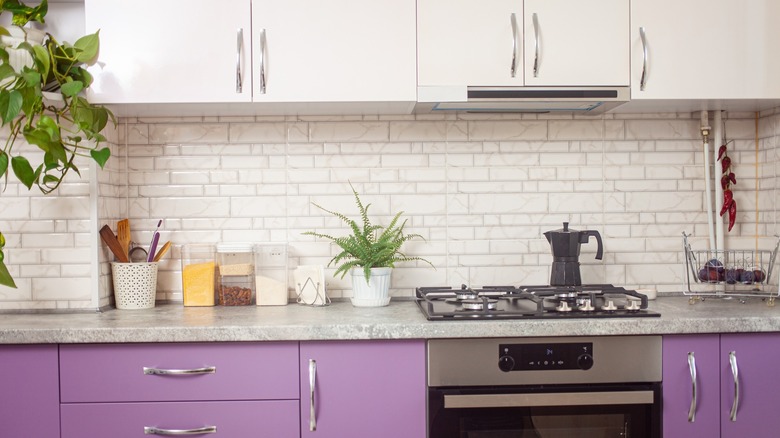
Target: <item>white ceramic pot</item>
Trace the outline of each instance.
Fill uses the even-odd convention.
[[[387,306],[390,301],[389,292],[392,268],[372,268],[369,281],[367,282],[362,268],[353,268],[351,272],[353,289],[353,297],[350,299],[354,307],[376,307]]]

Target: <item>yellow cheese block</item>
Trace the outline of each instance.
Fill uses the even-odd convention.
[[[205,263],[192,264],[184,266],[182,274],[183,296],[184,306],[215,306],[215,300],[214,286],[215,280],[215,262],[207,262]]]

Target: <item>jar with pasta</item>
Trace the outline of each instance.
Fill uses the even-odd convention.
[[[217,247],[217,256],[219,283],[218,304],[224,306],[233,306],[250,305],[255,303],[254,272],[254,255],[252,243],[219,243]]]

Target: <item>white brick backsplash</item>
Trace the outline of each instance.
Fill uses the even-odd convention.
[[[682,231],[693,232],[696,247],[706,247],[707,217],[704,207],[704,175],[698,113],[661,113],[657,114],[607,114],[603,118],[562,115],[471,114],[326,117],[186,117],[125,119],[110,137],[119,139],[106,170],[97,171],[98,191],[92,194],[88,178],[73,178],[56,196],[44,196],[11,180],[0,199],[0,228],[7,236],[6,260],[21,289],[14,291],[0,288],[0,309],[82,309],[110,304],[110,254],[101,242],[98,262],[92,260],[90,246],[104,222],[112,226],[122,217],[131,217],[134,240],[146,245],[159,218],[166,218],[163,237],[178,246],[160,266],[157,299],[181,301],[180,245],[192,242],[245,241],[289,242],[291,264],[326,264],[338,250],[331,243],[300,234],[311,229],[343,236],[347,230],[339,220],[311,205],[311,201],[359,220],[348,182],[352,182],[378,223],[387,223],[395,212],[404,209],[408,232],[420,233],[428,240],[408,242],[405,251],[434,261],[436,271],[421,263],[404,263],[394,271],[392,296],[411,297],[416,286],[548,283],[551,252],[542,234],[568,220],[573,228],[599,230],[604,238],[604,261],[594,260],[595,243],[582,246],[582,273],[587,282],[606,282],[632,287],[654,285],[663,292],[682,289]],[[729,148],[739,183],[733,187],[741,209],[736,228],[726,236],[729,247],[753,249],[757,229],[761,245],[773,247],[775,234],[780,233],[777,194],[780,169],[780,111],[763,112],[759,121],[759,151],[756,159],[754,114],[732,112],[725,117],[728,138],[737,140]],[[333,267],[327,268],[328,294],[335,298],[351,296],[349,279],[333,279]],[[99,224],[89,217],[91,202],[98,202]],[[756,211],[756,179],[758,183],[758,215]]]

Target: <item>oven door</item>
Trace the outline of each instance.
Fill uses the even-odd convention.
[[[550,385],[510,387],[429,388],[428,411],[429,438],[657,438],[661,437],[660,383],[631,385]]]

